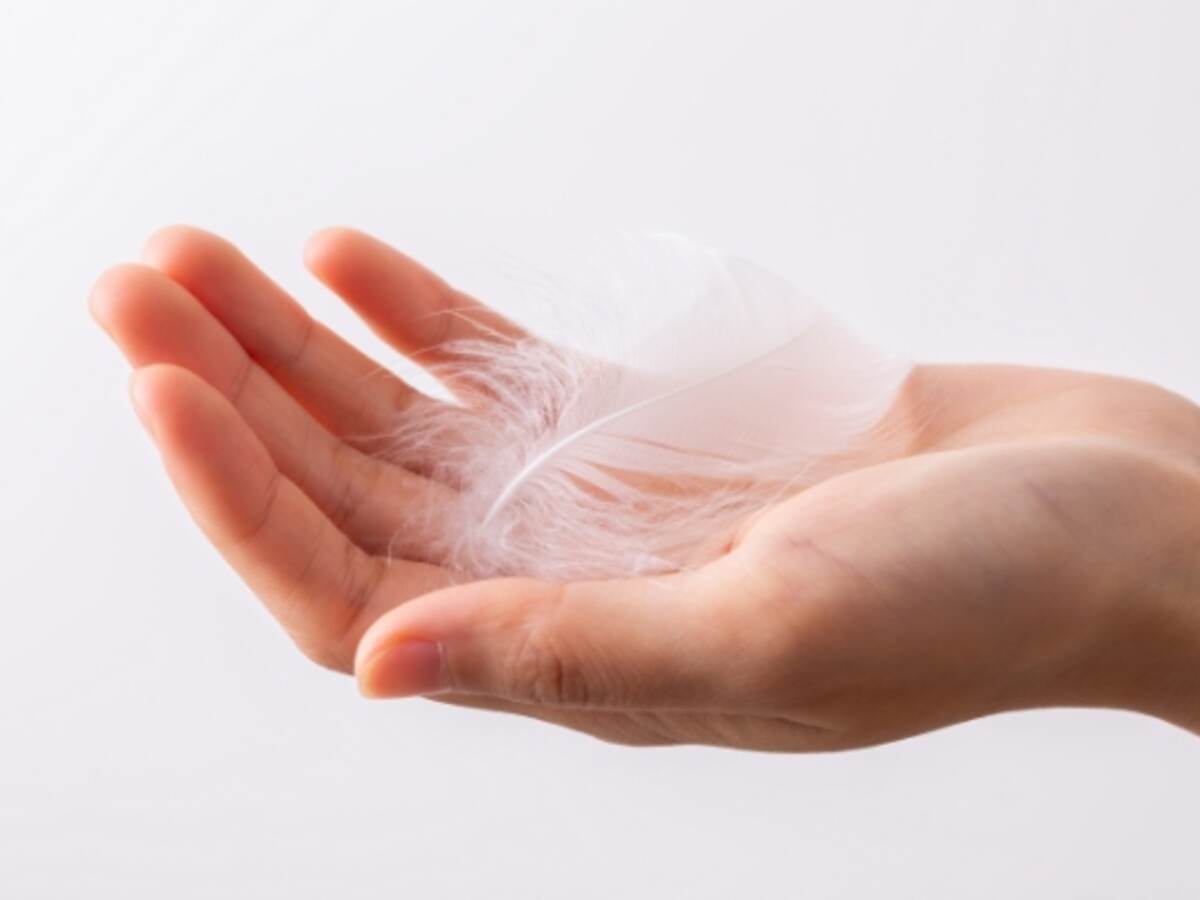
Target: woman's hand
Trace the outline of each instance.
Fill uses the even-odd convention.
[[[513,578],[454,586],[452,575],[422,560],[420,541],[405,532],[406,510],[446,500],[450,489],[373,456],[370,446],[416,396],[410,388],[317,323],[228,243],[196,229],[175,227],[150,240],[144,266],[121,266],[103,275],[93,293],[92,310],[137,368],[132,393],[176,487],[204,531],[313,660],[356,673],[371,696],[430,694],[451,703],[517,712],[630,744],[697,742],[775,750],[835,749],[879,742],[1001,710],[1044,705],[1109,705],[1146,711],[1200,731],[1200,410],[1154,386],[1109,377],[1007,367],[918,367],[885,429],[907,440],[880,462],[822,483],[748,521],[725,555],[701,570],[669,576],[560,584]],[[389,248],[358,232],[332,229],[309,243],[309,267],[401,352],[434,362],[449,339],[517,329]]]

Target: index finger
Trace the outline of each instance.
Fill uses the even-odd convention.
[[[367,554],[342,534],[309,497],[278,469],[269,453],[231,404],[217,391],[188,370],[168,365],[153,365],[137,370],[131,388],[135,403],[162,454],[170,478],[199,527],[309,656],[332,669],[349,670],[357,637],[378,616],[408,598],[449,583],[449,573],[432,565],[403,561],[390,561]]]
[[[337,227],[323,230],[310,239],[305,252],[306,264],[322,282],[344,299],[378,335],[401,351],[423,363],[453,362],[452,343],[465,340],[514,341],[530,337],[524,330],[494,310],[458,290],[415,261],[380,240],[351,228]]]

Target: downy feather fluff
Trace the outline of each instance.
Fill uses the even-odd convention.
[[[722,552],[740,522],[766,505],[845,468],[892,405],[910,366],[852,337],[828,312],[781,279],[746,261],[673,236],[656,235],[627,242],[597,291],[558,298],[567,315],[602,321],[584,350],[527,337],[494,336],[456,342],[440,354],[453,361],[433,368],[464,399],[460,405],[429,400],[407,409],[390,442],[392,458],[454,488],[453,499],[423,511],[423,520],[412,523],[426,557],[467,577],[515,575],[570,579],[668,572],[700,565]],[[658,326],[635,334],[621,327],[622,310],[672,310]]]

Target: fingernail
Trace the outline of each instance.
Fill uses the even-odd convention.
[[[444,669],[442,648],[437,642],[419,641],[402,641],[369,657],[359,674],[360,691],[368,698],[394,698],[415,696],[433,693],[444,687]]]
[[[148,406],[145,400],[141,380],[135,376],[130,387],[130,394],[133,405],[138,416],[143,425],[153,438],[155,435],[155,426],[153,418],[148,411]]]

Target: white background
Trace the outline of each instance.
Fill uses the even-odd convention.
[[[391,360],[300,268],[301,240],[323,224],[352,223],[373,230],[485,296],[488,258],[500,251],[530,257],[573,232],[645,227],[673,229],[756,258],[822,298],[867,336],[923,359],[1028,361],[1138,374],[1200,399],[1200,5],[1162,2],[680,2],[134,3],[0,3],[0,556],[0,897],[124,897],[1196,897],[1200,741],[1166,725],[1125,713],[1047,711],[994,718],[869,751],[823,757],[771,756],[692,748],[637,752],[533,723],[417,702],[366,704],[347,679],[318,670],[299,656],[188,522],[125,400],[125,365],[84,312],[87,287],[104,266],[137,256],[142,238],[165,222],[192,221],[234,238],[317,313]]]

